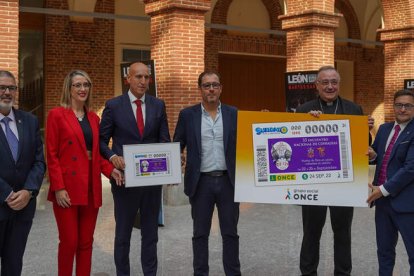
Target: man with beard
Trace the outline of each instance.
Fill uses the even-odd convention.
[[[0,241],[1,275],[21,275],[23,257],[27,240],[36,208],[36,196],[42,183],[45,171],[45,166],[42,141],[40,135],[38,119],[29,113],[13,108],[17,91],[16,80],[12,73],[8,71],[0,70],[0,123],[1,127],[0,136],[0,203]]]
[[[398,233],[400,233],[406,248],[410,266],[410,275],[414,275],[414,204],[413,200],[414,196],[414,124],[412,119],[414,116],[414,95],[412,91],[406,90],[400,90],[394,94],[394,109],[395,121],[382,124],[379,129],[373,145],[369,150],[369,156],[370,160],[377,164],[373,184],[371,185],[372,193],[366,201],[370,204],[375,203],[375,217],[377,248],[377,252],[379,267],[379,275],[392,275],[395,263],[396,252],[395,250],[398,239]]]

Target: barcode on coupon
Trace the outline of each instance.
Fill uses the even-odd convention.
[[[266,153],[266,146],[260,146],[256,147],[256,156],[257,178],[258,182],[267,182],[268,180],[268,169]]]
[[[345,136],[346,137],[344,132],[340,132],[340,144],[341,156],[342,170],[343,178],[348,178],[349,176],[349,170],[348,159],[349,161],[348,153],[348,149]]]

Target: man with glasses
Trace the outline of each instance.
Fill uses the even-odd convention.
[[[317,118],[321,114],[338,114],[363,115],[362,108],[358,105],[339,96],[340,75],[333,66],[324,66],[319,69],[317,76],[316,85],[318,92],[318,97],[298,107],[296,113],[310,113]],[[328,206],[312,206],[302,205],[303,237],[300,255],[300,268],[302,275],[317,275],[317,270],[319,262],[320,239],[325,222]],[[334,275],[350,275],[352,269],[351,246],[351,228],[353,216],[353,207],[329,206],[332,229],[334,234]],[[373,119],[369,117],[368,123],[370,130],[374,123]]]
[[[379,265],[379,275],[392,275],[396,256],[395,249],[398,239],[398,232],[400,233],[405,245],[409,259],[410,269],[410,275],[414,275],[414,161],[414,124],[412,120],[414,113],[414,93],[408,90],[400,90],[394,94],[394,107],[395,121],[381,125],[378,131],[375,141],[369,151],[369,159],[377,165],[373,182],[370,186],[372,190],[372,194],[368,197],[367,202],[371,204],[375,202],[375,215],[377,248],[377,253]]]
[[[239,257],[239,237],[237,233],[237,226],[239,215],[239,203],[234,203],[234,192],[235,172],[237,112],[236,108],[220,103],[220,97],[222,90],[218,73],[206,71],[199,75],[198,85],[202,100],[202,103],[184,109],[180,112],[173,140],[180,143],[182,152],[187,148],[187,156],[182,155],[184,164],[186,159],[184,184],[185,193],[189,197],[193,222],[193,261],[194,275],[209,275],[208,254],[208,241],[211,227],[212,217],[215,205],[217,206],[220,228],[223,241],[223,262],[225,275],[241,275]]]
[[[0,70],[0,162],[1,166],[0,173],[0,216],[0,243],[1,275],[21,275],[23,257],[27,240],[36,208],[36,196],[42,183],[45,171],[45,166],[42,143],[37,118],[29,113],[12,108],[15,102],[17,90],[16,81],[12,73],[8,71]]]

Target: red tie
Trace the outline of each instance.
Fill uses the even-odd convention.
[[[401,128],[399,127],[401,126],[397,125],[394,128],[394,133],[388,146],[384,155],[383,160],[381,166],[380,173],[376,185],[379,186],[385,183],[386,182],[386,178],[387,166],[392,149],[396,141]]]
[[[139,132],[141,137],[143,136],[144,128],[144,123],[142,111],[141,104],[142,106],[142,101],[140,99],[136,99],[135,102],[137,106],[136,113],[137,124]]]

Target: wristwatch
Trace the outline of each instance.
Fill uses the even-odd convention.
[[[32,190],[26,190],[28,191],[30,195],[30,199],[36,198],[35,197],[36,195],[34,191]]]

